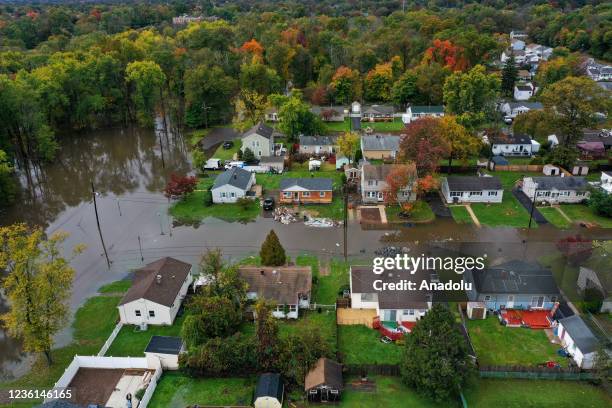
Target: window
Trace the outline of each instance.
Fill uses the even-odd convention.
[[[306,191],[302,193],[302,196],[305,197],[310,197],[310,192],[308,191]]]
[[[289,198],[291,198],[291,192],[285,192],[283,193],[284,197]]]
[[[462,192],[452,191],[450,193],[451,198],[452,197],[460,197],[462,196]]]
[[[471,196],[482,196],[482,191],[473,191],[468,194]]]
[[[416,315],[415,314],[415,310],[414,309],[410,309],[409,311],[409,315],[412,316]]]
[[[361,296],[361,301],[364,302],[372,302],[376,301],[376,294],[374,293],[362,293]]]
[[[320,197],[325,197],[325,195],[326,195],[324,191],[320,191],[319,194]]]
[[[135,310],[135,314],[137,317],[141,317],[141,311],[139,310]]]
[[[231,192],[230,195],[230,197],[235,198],[236,195],[235,192]]]
[[[370,186],[374,185],[374,184],[373,180],[368,180],[368,186]]]
[[[221,198],[225,198],[226,197],[226,193],[224,192],[221,193]]]
[[[297,305],[293,305],[293,304],[289,306],[289,310],[290,312],[294,312],[297,311]]]
[[[383,197],[383,193],[382,192],[378,192],[377,194],[377,198],[380,199],[384,198]]]
[[[491,296],[489,295],[487,295],[484,297],[484,301],[491,301]]]
[[[370,198],[375,198],[377,193],[373,191],[369,191],[368,193],[367,191],[367,196]]]
[[[495,191],[489,191],[488,194],[488,196],[496,196],[498,195],[497,193],[499,192]]]
[[[551,296],[550,301],[553,303],[557,302],[557,296]]]
[[[155,317],[155,311],[153,310],[149,310],[149,317],[153,317],[151,318]]]
[[[402,314],[405,316],[410,314],[411,310],[406,309],[404,310],[403,310]]]
[[[544,299],[544,297],[542,296],[534,296],[533,298],[532,296],[531,306],[534,307],[539,308],[543,307]]]

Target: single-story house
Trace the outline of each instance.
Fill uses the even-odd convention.
[[[583,292],[587,289],[595,289],[599,291],[603,297],[603,301],[600,312],[607,313],[612,312],[612,276],[610,271],[595,271],[589,268],[583,267],[581,265],[577,282],[578,288]]]
[[[555,331],[561,342],[564,347],[578,366],[583,369],[590,369],[594,366],[599,345],[599,342],[591,330],[582,319],[581,317],[576,315],[558,320],[558,325]]]
[[[360,146],[364,158],[369,160],[376,159],[386,159],[395,158],[399,152],[400,142],[400,136],[392,135],[383,135],[378,134],[374,135],[361,135]]]
[[[306,374],[305,381],[305,389],[309,402],[336,402],[340,400],[343,384],[342,365],[330,359],[321,357],[317,362],[313,368]]]
[[[332,203],[333,193],[333,183],[332,179],[326,178],[316,178],[285,178],[280,180],[280,193],[279,202],[285,204],[290,204],[297,203],[301,204],[316,203]]]
[[[310,111],[314,114],[321,118],[321,120],[328,122],[343,122],[348,114],[348,108],[345,106],[336,105],[338,106],[319,106],[315,105],[311,107]]]
[[[535,93],[535,87],[530,83],[525,83],[521,84],[514,85],[514,99],[518,101],[524,101],[530,99]]]
[[[418,271],[414,274],[401,270],[386,270],[382,275],[373,274],[372,265],[366,266],[351,266],[349,275],[350,281],[351,309],[374,309],[378,318],[382,321],[399,323],[406,322],[416,322],[431,308],[432,302],[431,294],[423,290],[383,290],[381,285],[393,283],[397,284],[404,280],[413,281],[419,287],[422,280],[427,279],[423,271]]]
[[[510,38],[513,39],[519,39],[523,40],[527,39],[528,35],[525,31],[518,30],[514,30],[510,32]]]
[[[604,171],[601,173],[600,180],[600,185],[603,190],[609,194],[612,194],[612,172],[608,171]]]
[[[284,170],[285,156],[268,156],[260,158],[259,166],[263,166],[268,167],[268,171],[272,171],[278,173],[282,173]]]
[[[489,134],[486,136],[489,143],[490,143],[491,149],[493,155],[508,156],[530,156],[538,150],[539,150],[539,144],[534,144],[531,138],[527,135],[506,133],[500,132],[502,133]]]
[[[361,176],[360,178],[361,196],[363,203],[375,203],[384,201],[386,190],[388,186],[387,182],[387,178],[390,173],[398,169],[405,172],[408,176],[409,182],[402,190],[398,192],[397,200],[400,202],[416,201],[416,193],[415,186],[417,179],[417,172],[415,163],[408,164],[385,164],[379,165],[365,164],[361,166]]]
[[[532,110],[543,110],[543,105],[539,102],[506,102],[500,105],[501,112],[508,118],[514,119],[519,115],[528,112]]]
[[[494,203],[498,203],[502,202],[503,196],[503,188],[500,180],[496,177],[462,176],[449,176],[442,179],[441,186],[441,192],[447,203],[451,204],[456,203],[472,203],[477,202]]]
[[[371,105],[369,106],[362,106],[361,111],[361,116],[363,121],[372,121],[370,122],[379,121],[389,121],[393,119],[395,112],[395,108],[391,105]]]
[[[590,194],[588,190],[588,183],[584,177],[545,176],[541,177],[525,177],[523,180],[522,190],[532,201],[547,202],[552,204],[561,203],[579,203],[588,198]]]
[[[185,347],[183,341],[180,337],[162,336],[154,335],[156,336],[152,336],[144,352],[147,359],[155,358],[160,361],[162,368],[168,370],[179,370],[179,355],[185,351]]]
[[[409,106],[406,111],[406,113],[402,115],[402,120],[405,124],[409,124],[413,121],[423,117],[440,117],[444,116],[444,107],[441,105],[434,106]]]
[[[310,304],[311,291],[312,287],[312,274],[311,267],[282,266],[278,267],[267,267],[243,266],[238,269],[238,274],[247,282],[247,298],[251,300],[262,299],[276,302],[276,308],[272,313],[275,318],[288,318],[297,319],[299,315],[298,308],[308,308]]]
[[[612,130],[604,129],[584,129],[583,134],[579,142],[601,142],[603,145],[606,151],[612,149]]]
[[[235,203],[240,198],[247,197],[252,187],[256,182],[255,174],[238,167],[234,167],[218,175],[215,179],[213,186],[211,190],[213,203]]]
[[[247,147],[250,149],[258,159],[262,157],[270,156],[274,155],[274,135],[273,137],[274,129],[260,122],[245,132],[242,137],[242,144],[241,149],[243,153]]]
[[[259,376],[254,395],[254,408],[282,408],[284,396],[284,385],[280,374],[276,373],[264,373]]]
[[[303,135],[299,137],[299,153],[304,154],[327,155],[335,154],[337,146],[336,142],[337,138],[333,136],[303,136]]]
[[[146,265],[136,271],[134,277],[132,285],[121,300],[118,306],[120,321],[124,324],[139,325],[143,324],[158,325],[171,325],[193,280],[192,271],[192,265],[170,257],[165,257]]]
[[[541,309],[548,310],[552,309],[555,303],[559,301],[560,293],[551,271],[535,263],[531,263],[518,260],[514,260],[495,266],[491,266],[480,270],[476,269],[465,271],[465,281],[472,283],[472,289],[467,291],[468,299],[472,301],[485,303],[486,307],[491,310],[510,309]]]

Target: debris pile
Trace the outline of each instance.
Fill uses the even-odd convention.
[[[382,257],[394,257],[399,254],[407,253],[409,252],[409,248],[405,247],[395,247],[391,246],[389,247],[385,247],[378,249],[374,251],[375,255]]]
[[[337,226],[341,223],[327,218],[310,218],[304,222],[305,225],[311,227],[317,227],[322,228],[333,227]]]
[[[274,209],[273,216],[275,221],[278,221],[286,225],[292,223],[297,222],[298,220],[295,213],[287,207],[277,207]]]

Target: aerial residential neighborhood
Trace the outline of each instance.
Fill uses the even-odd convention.
[[[375,1],[283,0],[42,2],[6,0],[0,3],[0,407],[87,408],[149,408],[476,407],[612,407],[612,30],[610,2]]]

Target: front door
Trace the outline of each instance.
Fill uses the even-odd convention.
[[[512,309],[514,306],[514,295],[509,295],[508,298],[506,306],[507,309]]]
[[[327,402],[329,401],[328,394],[328,390],[326,388],[322,388],[324,389],[321,389],[321,402]]]
[[[294,201],[299,201],[299,194],[298,192],[294,192],[293,198],[294,196]]]
[[[396,310],[385,310],[383,314],[383,319],[384,321],[395,322],[396,320],[396,314],[397,314]]]

